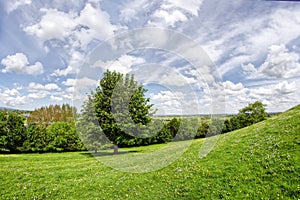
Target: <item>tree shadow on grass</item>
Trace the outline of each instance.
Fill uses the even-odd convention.
[[[118,154],[114,154],[112,150],[112,152],[102,151],[104,152],[99,151],[101,152],[83,152],[79,154],[89,157],[96,157],[109,156],[118,155],[127,154],[141,152],[136,150],[131,150],[129,151],[119,151],[119,153]]]

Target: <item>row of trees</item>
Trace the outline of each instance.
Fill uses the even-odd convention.
[[[77,129],[75,128],[75,124],[71,122],[55,122],[47,126],[39,124],[34,124],[32,123],[26,126],[24,124],[25,118],[21,115],[13,112],[1,111],[0,114],[0,152],[49,152],[72,151],[78,151],[87,149],[95,151],[105,148],[112,148],[112,143],[106,136],[101,127],[96,125],[89,121],[87,124],[83,124],[82,118],[77,120]],[[173,140],[184,140],[203,137],[209,132],[209,121],[204,121],[199,124],[198,120],[189,118],[185,119],[174,118],[168,121],[160,120],[153,120],[152,126],[148,129],[144,131],[144,135],[138,136],[126,135],[126,137],[119,136],[116,140],[117,145],[121,147],[126,147],[146,145],[170,142]]]
[[[116,72],[106,71],[97,88],[89,94],[87,100],[84,102],[81,113],[74,119],[75,108],[67,104],[44,107],[34,110],[27,119],[28,126],[24,125],[25,120],[23,116],[17,113],[9,112],[4,111],[0,113],[0,151],[23,152],[71,151],[83,150],[86,149],[96,151],[103,148],[114,148],[114,153],[118,153],[118,147],[124,147],[146,145],[198,138],[206,137],[235,130],[263,120],[267,117],[265,110],[265,106],[260,102],[255,102],[240,110],[238,114],[224,121],[216,119],[199,121],[198,118],[173,118],[168,121],[160,119],[152,119],[151,117],[155,112],[149,98],[145,98],[146,89],[135,81],[133,75],[124,75]]]
[[[87,100],[83,103],[82,113],[77,123],[78,130],[80,135],[89,150],[96,150],[100,147],[106,144],[114,143],[114,153],[118,153],[118,147],[123,146],[135,146],[169,142],[174,139],[179,140],[191,139],[195,137],[205,137],[208,130],[209,125],[204,123],[199,127],[197,120],[181,120],[174,118],[167,122],[160,120],[154,120],[150,118],[155,112],[149,98],[144,97],[147,90],[141,85],[134,80],[134,75],[125,75],[107,70],[102,78],[98,87],[88,95]]]
[[[108,138],[106,133],[102,130],[100,126],[89,121],[84,121],[81,117],[77,122],[77,126],[79,134],[86,148],[92,151],[97,151],[103,148],[108,148],[112,146],[112,142],[114,146],[123,147],[143,146],[147,145],[165,143],[173,141],[179,141],[192,139],[197,138],[203,138],[209,136],[220,134],[222,130],[222,124],[223,124],[221,120],[213,120],[213,122],[207,119],[200,121],[196,118],[173,118],[169,120],[156,119],[152,119],[152,120],[148,127],[144,127],[139,133],[135,131],[135,135],[124,131],[125,138],[123,135],[119,135],[114,142]]]
[[[69,119],[65,118],[60,121],[48,123],[41,121],[34,123],[30,123],[27,125],[25,125],[26,118],[23,114],[11,111],[0,111],[0,152],[46,152],[69,151],[73,151],[84,150],[84,147],[79,137],[75,127],[74,121],[69,121]],[[55,106],[57,110],[61,110],[65,109],[65,105],[61,106]],[[48,109],[44,107],[41,110]],[[35,116],[37,112],[33,112]],[[67,107],[71,107],[68,104]],[[49,106],[52,108],[53,106]]]
[[[52,105],[36,109],[31,113],[27,119],[27,123],[30,124],[34,124],[43,125],[47,126],[55,122],[62,122],[60,121],[69,122],[73,122],[74,120],[74,115],[76,112],[76,108],[68,104],[65,104],[61,105]]]
[[[238,115],[226,120],[224,124],[222,120],[214,120],[210,122],[205,121],[200,123],[192,119],[185,120],[181,120],[174,118],[167,123],[157,120],[151,120],[151,116],[156,112],[152,108],[154,104],[150,104],[150,99],[145,97],[146,89],[135,81],[133,75],[125,75],[107,70],[102,78],[98,87],[88,95],[87,99],[84,103],[82,109],[82,114],[79,119],[78,124],[80,134],[88,149],[92,150],[96,150],[104,144],[111,142],[114,144],[114,153],[118,153],[118,146],[134,146],[168,142],[172,140],[183,140],[210,136],[235,130],[263,120],[267,117],[265,110],[265,106],[260,102],[256,102],[251,104],[239,111]]]

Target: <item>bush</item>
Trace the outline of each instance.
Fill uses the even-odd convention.
[[[47,129],[47,133],[50,139],[47,148],[47,150],[54,151],[70,151],[83,150],[84,148],[78,135],[75,128],[74,124],[69,123],[65,122],[57,122],[55,123],[50,125]]]

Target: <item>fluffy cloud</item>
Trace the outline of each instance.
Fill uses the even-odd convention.
[[[69,78],[67,80],[62,82],[63,85],[68,86],[72,89],[67,89],[71,92],[75,91],[74,90],[74,88],[79,91],[83,89],[88,89],[97,86],[98,80],[91,79],[87,77],[84,77],[82,78],[73,79]]]
[[[148,24],[158,26],[168,26],[175,27],[177,22],[183,22],[187,21],[190,16],[198,16],[198,12],[201,6],[203,1],[201,0],[192,0],[188,1],[180,0],[164,0],[161,4],[160,8],[156,10],[155,11],[151,16],[149,22],[148,20]]]
[[[296,92],[300,89],[299,86],[298,88],[295,82],[291,82],[283,81],[284,82],[280,82],[268,85],[258,87],[250,88],[250,93],[245,97],[248,98],[248,101],[252,100],[252,102],[255,101],[261,101],[266,104],[271,111],[280,111],[287,109],[293,105],[297,104],[299,96],[299,95],[300,94]]]
[[[130,72],[133,70],[133,66],[135,65],[139,65],[146,62],[142,57],[137,57],[129,55],[122,55],[115,61],[108,61],[104,62],[102,61],[98,61],[93,64],[93,67],[99,67],[103,69],[104,70],[108,69],[111,71],[116,71],[125,74]]]
[[[20,73],[29,63],[27,57],[22,53],[17,53],[14,55],[10,55],[5,58],[1,60],[1,64],[5,66],[5,69],[2,69],[3,74],[4,73],[12,71],[18,72]]]
[[[74,51],[71,55],[70,62],[69,60],[69,65],[64,69],[57,69],[50,75],[53,76],[66,76],[70,74],[74,74],[78,73],[80,66],[84,59],[84,57],[80,52],[76,51]]]
[[[8,89],[4,90],[3,95],[6,96],[20,96],[21,95],[19,91],[13,88],[14,89]]]
[[[74,86],[76,83],[76,79],[74,79],[68,78],[67,80],[62,82],[63,85],[68,86]]]
[[[282,78],[288,78],[300,75],[300,69],[299,56],[298,54],[293,52],[289,52],[287,48],[283,45],[273,45],[269,48],[269,52],[265,61],[260,67],[258,70],[260,72],[267,76],[271,77]]]
[[[245,87],[242,83],[234,83],[230,81],[226,81],[214,88],[205,88],[203,93],[200,98],[201,105],[207,103],[213,102],[213,107],[219,106],[219,104],[225,107],[219,111],[224,111],[226,105],[226,113],[236,113],[240,109],[247,105],[248,103],[252,103],[256,101],[260,101],[268,105],[268,111],[280,111],[280,109],[287,109],[293,105],[297,104],[299,94],[296,92],[300,89],[297,85],[295,81],[275,81],[269,83],[265,81],[258,85]],[[223,95],[225,102],[220,99]]]
[[[44,70],[43,67],[43,65],[39,62],[34,63],[36,64],[30,65],[26,55],[22,53],[17,53],[13,55],[9,55],[1,60],[1,64],[6,67],[0,71],[2,71],[4,73],[10,72],[23,73],[27,74],[34,75],[42,74]]]
[[[245,87],[242,83],[235,84],[229,81],[227,81],[222,84],[223,86],[223,90],[219,90],[216,92],[225,92],[227,98],[226,105],[228,114],[229,113],[235,112],[249,103],[253,103],[255,101],[260,101],[267,105],[269,109],[268,111],[283,111],[279,109],[287,109],[298,102],[298,98],[299,94],[296,92],[300,89],[297,85],[295,81],[290,82],[286,81],[279,82],[277,81],[273,83],[268,84],[266,83],[252,87]]]
[[[174,6],[182,9],[192,14],[193,15],[198,16],[198,12],[202,4],[203,0],[188,0],[190,1],[182,0],[166,0],[164,5],[162,6],[167,8],[171,7],[175,7]]]
[[[82,101],[82,100],[86,99],[87,95],[88,94],[93,90],[95,89],[98,84],[98,80],[95,80],[87,77],[83,77],[81,78],[67,80],[67,81],[63,83],[71,87],[66,88],[65,92],[66,93],[62,94],[68,98],[72,98],[75,104],[77,102],[81,103]],[[70,85],[75,84],[72,86]]]
[[[29,34],[34,35],[35,35],[40,38],[44,41],[51,39],[58,39],[63,40],[64,38],[65,37],[70,35],[72,30],[74,29],[76,25],[74,13],[66,13],[59,11],[55,9],[50,9],[42,8],[40,11],[45,14],[41,17],[39,23],[29,26],[25,27],[23,30]]]
[[[87,94],[97,86],[98,82],[98,80],[94,80],[87,77],[82,77],[84,78],[79,78],[75,79],[69,78],[61,83],[66,86],[69,86],[59,93],[60,95],[63,99],[74,100],[81,100],[86,98],[86,94]]]
[[[246,65],[242,65],[242,69],[244,74],[247,75],[251,76],[252,74],[256,74],[257,73],[257,69],[255,67],[252,63],[250,63]]]
[[[61,97],[51,95],[50,98],[53,102],[54,101],[58,102],[63,101],[63,98]]]
[[[32,99],[41,99],[45,98],[48,94],[48,92],[46,91],[37,91],[39,92],[29,93],[27,96],[27,98]]]
[[[242,83],[239,83],[235,84],[230,81],[225,81],[227,82],[223,82],[223,84],[225,95],[233,95],[237,96],[245,93],[247,90]]]
[[[297,53],[293,52],[289,52],[287,48],[283,44],[281,45],[273,45],[269,47],[269,51],[267,56],[265,60],[262,65],[257,68],[255,68],[253,64],[250,63],[246,65],[242,65],[243,72],[249,77],[246,78],[254,78],[252,79],[259,78],[289,78],[296,77],[300,75],[300,69],[299,56]]]
[[[35,64],[28,66],[26,66],[25,71],[27,74],[35,75],[42,74],[44,71],[43,66],[40,62],[36,62]]]
[[[27,103],[26,96],[19,96],[13,97],[9,96],[11,97],[6,97],[3,102],[5,105],[14,107],[26,104]]]
[[[215,80],[215,78],[213,74],[208,66],[202,66],[202,67],[195,69],[187,70],[189,71],[188,73],[196,77],[197,77],[197,81],[200,86],[203,86],[203,84],[209,84],[209,85],[213,83]]]
[[[32,92],[41,91],[45,91],[43,90],[50,91],[54,91],[52,90],[60,91],[61,89],[58,85],[54,83],[50,83],[45,85],[43,85],[39,83],[31,82],[30,84],[29,82],[28,88],[27,86],[28,91]]]
[[[152,100],[159,101],[171,101],[175,100],[179,102],[183,100],[184,98],[184,94],[181,92],[162,91],[157,94],[151,94],[150,97]]]
[[[134,0],[136,1],[129,1],[121,8],[120,13],[120,18],[126,23],[130,22],[133,20],[138,19],[138,15],[143,15],[147,12],[148,18],[146,20],[148,24],[156,26],[169,26],[173,27],[179,22],[183,22],[187,21],[190,16],[198,16],[198,12],[200,8],[203,1],[201,0],[193,0],[187,1],[181,0],[177,0],[149,1],[151,2],[143,0],[141,1]],[[160,6],[156,9],[153,9],[153,6],[158,6],[156,5]]]
[[[238,110],[248,99],[246,98],[249,92],[249,89],[245,87],[242,83],[234,83],[230,81],[224,81],[226,82],[215,83],[203,89],[203,93],[200,97],[201,104],[207,105],[205,106],[207,107],[211,107],[212,111],[207,112],[209,113],[211,112],[216,113],[221,113],[225,112],[232,113]]]
[[[177,10],[171,11],[161,10],[157,10],[153,15],[152,17],[154,18],[153,20],[149,22],[149,24],[154,25],[158,25],[169,26],[174,27],[177,22],[182,22],[187,21],[187,18],[181,11]]]
[[[155,94],[149,94],[151,101],[155,102],[155,109],[159,109],[158,110],[157,114],[161,115],[162,114],[182,114],[183,112],[183,107],[184,93],[180,92],[172,91],[174,92],[168,91],[160,91],[159,93]]]
[[[32,82],[26,87],[17,87],[10,89],[0,89],[0,103],[2,103],[7,106],[17,107],[30,104],[35,101],[44,99],[48,96],[47,100],[51,100],[57,102],[63,101],[64,99],[71,100],[72,96],[69,95],[64,91],[56,84],[55,83],[51,83],[43,85],[39,83]]]
[[[198,35],[202,35],[199,39],[214,62],[219,65],[219,72],[224,75],[235,70],[245,63],[250,63],[258,60],[262,60],[268,53],[268,48],[273,45],[284,44],[288,44],[299,37],[300,21],[300,11],[299,7],[291,7],[283,9],[274,9],[269,12],[259,14],[254,17],[242,17],[236,18],[236,16],[232,16],[229,23],[225,20],[214,20],[214,22],[208,20],[199,28]],[[237,10],[242,9],[239,7],[233,8]],[[220,18],[222,16],[216,16]],[[253,27],[257,27],[254,30]]]
[[[13,88],[14,89],[3,89],[5,90],[0,89],[0,102],[7,106],[11,106],[14,107],[20,105],[25,105],[23,104],[27,103],[26,98],[26,96],[23,96],[17,89]]]
[[[290,83],[286,81],[284,81],[279,83],[275,86],[275,90],[278,94],[283,95],[293,93],[297,90],[296,83],[295,81],[294,81]]]
[[[99,7],[94,7],[91,3],[87,3],[83,9],[79,13],[79,14],[71,12],[67,13],[56,9],[51,9],[43,8],[40,10],[43,14],[41,18],[38,23],[24,27],[23,30],[29,34],[39,37],[42,41],[46,41],[52,39],[56,39],[64,41],[68,41],[70,46],[78,46],[85,47],[94,39],[104,40],[108,37],[111,36],[118,27],[110,23],[110,16],[104,11]],[[73,39],[75,36],[75,40]]]
[[[189,87],[190,84],[198,83],[197,82],[196,78],[192,77],[188,77],[178,73],[179,72],[172,71],[168,71],[168,72],[160,74],[159,73],[160,78],[158,78],[158,82],[163,85],[168,86],[182,86]]]
[[[102,8],[96,8],[91,5],[92,4],[87,4],[84,8],[80,13],[79,17],[77,18],[78,24],[83,25],[89,27],[90,31],[90,35],[91,33],[94,38],[101,40],[108,38],[108,37],[113,35],[114,32],[117,28],[117,26],[110,23],[110,16],[104,11],[100,9]]]
[[[66,59],[68,64],[65,69],[56,69],[52,74],[52,76],[65,76],[77,73],[80,65],[84,60],[85,53],[83,53],[94,40],[98,40],[102,41],[113,35],[115,31],[122,27],[120,27],[111,23],[109,14],[102,10],[100,6],[96,6],[97,4],[88,3],[78,12],[65,12],[55,9],[42,8],[40,11],[42,15],[38,22],[27,26],[23,26],[23,30],[28,34],[38,37],[49,50],[48,45],[55,47],[59,46],[69,52]],[[52,42],[44,43],[46,41],[50,41]]]

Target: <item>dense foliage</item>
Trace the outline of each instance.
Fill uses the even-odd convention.
[[[21,114],[15,112],[9,111],[0,111],[0,152],[8,152],[12,153],[17,152],[42,152],[73,151],[84,150],[83,145],[76,131],[74,123],[70,122],[55,122],[48,126],[35,124],[29,124],[26,126],[24,125],[25,117]]]
[[[23,145],[23,143],[25,139],[25,134],[26,130],[23,121],[24,119],[19,115],[13,112],[1,111],[0,114],[0,151],[7,151],[16,152],[20,151]]]
[[[214,119],[207,117],[198,117],[150,118],[152,104],[148,105],[149,99],[143,97],[145,90],[135,82],[133,77],[125,76],[125,78],[120,74],[113,72],[107,72],[108,80],[101,80],[103,86],[112,79],[121,81],[121,91],[126,91],[124,87],[132,87],[131,95],[120,91],[116,94],[112,94],[112,90],[98,88],[88,96],[88,100],[84,103],[83,112],[77,117],[76,124],[71,119],[74,110],[70,105],[56,106],[51,106],[38,109],[29,116],[26,123],[26,116],[19,112],[7,111],[0,111],[0,152],[48,152],[75,151],[88,149],[96,152],[102,149],[111,148],[117,144],[120,147],[128,147],[143,146],[191,139],[208,137],[245,127],[263,120],[268,116],[265,110],[265,106],[260,102],[253,103],[240,110],[238,114],[224,121],[220,118]],[[113,101],[119,101],[114,108],[108,106],[112,104],[112,98],[106,98],[102,92],[113,95],[128,95],[125,99],[121,96],[115,97]],[[126,110],[119,110],[125,107],[121,100],[129,102],[130,112],[126,113]],[[54,116],[48,115],[41,119],[42,113],[49,109]],[[39,123],[30,123],[30,119],[39,119]],[[115,117],[120,117],[123,124],[119,124]],[[130,98],[134,99],[130,102]],[[36,117],[40,115],[40,119]]]
[[[267,106],[262,103],[257,101],[256,102],[248,104],[249,105],[240,110],[238,114],[234,116],[229,119],[225,120],[222,133],[223,132],[224,133],[239,129],[245,127],[249,126],[255,123],[262,121],[266,119],[268,115],[266,112],[265,106]]]
[[[95,126],[100,125],[101,128],[106,137],[114,144],[116,154],[118,152],[117,147],[125,140],[131,140],[135,138],[134,135],[139,134],[141,128],[151,122],[150,116],[152,113],[152,109],[153,104],[149,104],[150,99],[145,97],[145,93],[147,90],[141,85],[136,82],[133,75],[124,75],[120,73],[107,70],[104,74],[103,78],[100,81],[100,86],[91,92],[83,106],[83,114],[81,119],[84,126],[89,125],[89,121],[93,122]],[[95,146],[97,142],[94,139],[96,135],[94,131],[90,131],[94,127],[88,128],[88,131],[83,131],[84,135],[82,137],[85,139],[89,146]]]
[[[183,118],[161,119],[150,119],[151,115],[155,113],[152,109],[153,104],[150,104],[150,99],[145,97],[146,90],[134,80],[134,75],[125,75],[116,72],[106,71],[103,77],[100,81],[100,86],[90,93],[82,108],[82,112],[77,121],[77,128],[85,146],[90,150],[97,151],[113,144],[115,148],[115,153],[117,153],[117,147],[124,147],[139,146],[177,141],[198,138],[220,134],[222,130],[222,122],[217,120],[211,121],[206,119],[199,122],[199,118]]]

